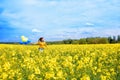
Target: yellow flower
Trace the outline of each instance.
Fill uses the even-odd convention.
[[[90,79],[89,75],[85,74],[80,80],[90,80]]]
[[[78,55],[75,55],[74,58],[76,60],[78,60]]]
[[[78,80],[76,78],[72,78],[71,80]]]
[[[67,58],[69,62],[70,61],[71,63],[72,59],[72,56],[68,56]]]
[[[107,80],[107,77],[102,75],[100,76],[101,78],[101,80]]]
[[[59,77],[63,77],[63,73],[61,69],[60,71],[57,72],[57,76]]]
[[[4,72],[4,74],[3,72],[1,76],[3,80],[6,80],[8,76],[8,74]]]
[[[38,68],[34,68],[35,72],[35,74],[40,74],[40,69]]]
[[[82,61],[78,61],[78,63],[77,70],[81,69],[83,66],[83,62]]]
[[[5,65],[4,63],[3,67],[6,72],[9,68],[10,70],[10,63],[9,62],[5,62]]]
[[[114,69],[112,68],[109,70],[112,72],[114,72]]]
[[[28,79],[30,80],[34,80],[35,75],[33,74],[32,74],[28,76]]]
[[[101,72],[101,71],[100,67],[98,70],[97,68],[97,72]]]
[[[46,72],[45,77],[47,79],[54,78],[54,73],[52,72]]]

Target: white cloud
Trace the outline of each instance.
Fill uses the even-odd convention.
[[[32,29],[32,32],[38,32],[36,33],[43,32],[37,29]]]
[[[58,2],[56,1],[50,1],[50,5],[54,6],[57,5]]]
[[[120,28],[110,28],[112,29],[107,29],[103,30],[104,35],[110,36],[113,35],[111,36],[116,35],[120,35]]]
[[[94,24],[93,23],[87,22],[86,25],[89,26],[94,26]]]
[[[37,0],[23,0],[19,1],[20,4],[28,6],[35,6],[36,5],[41,1]]]

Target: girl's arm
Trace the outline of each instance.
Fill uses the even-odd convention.
[[[31,44],[38,45],[38,42],[36,42],[34,43]]]

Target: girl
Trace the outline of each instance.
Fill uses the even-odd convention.
[[[39,49],[42,53],[44,50],[47,46],[46,42],[45,42],[43,37],[39,38],[37,45],[38,44],[39,45]]]

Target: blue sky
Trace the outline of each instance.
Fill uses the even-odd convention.
[[[104,37],[108,36],[119,35],[120,33],[120,0],[72,0],[0,0],[0,42],[2,41],[6,42],[7,41],[20,41],[20,36],[23,35],[27,37],[33,42],[37,41],[39,37],[43,36],[44,37],[46,41],[51,41],[67,39],[69,38],[76,39],[87,37],[95,37],[99,36]]]

